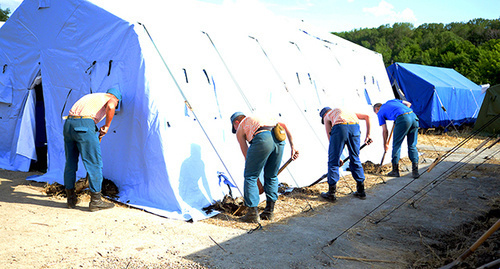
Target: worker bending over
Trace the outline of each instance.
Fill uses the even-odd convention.
[[[248,208],[247,214],[240,219],[246,222],[257,223],[261,219],[268,220],[272,220],[274,213],[274,206],[278,196],[278,179],[277,175],[282,158],[285,141],[285,132],[291,148],[291,158],[294,160],[298,157],[299,153],[294,147],[292,135],[285,124],[280,122],[284,132],[282,137],[276,135],[273,128],[277,123],[269,120],[263,120],[257,117],[246,116],[241,112],[235,112],[231,117],[232,131],[235,135],[245,158],[244,181],[244,198],[245,204]],[[264,170],[264,190],[266,197],[266,207],[259,217],[257,206],[259,202],[259,192],[257,182],[259,176],[262,170]]]
[[[78,163],[78,158],[80,154],[89,177],[89,186],[91,199],[89,205],[90,212],[114,207],[114,204],[105,202],[101,199],[101,191],[103,178],[102,173],[102,169],[103,165],[101,157],[100,139],[108,132],[111,122],[114,116],[115,110],[121,100],[121,92],[115,88],[111,88],[105,93],[95,93],[85,95],[76,102],[71,109],[64,125],[64,137],[66,161],[64,173],[64,183],[67,195],[67,204],[68,208],[75,208],[78,201],[75,191],[76,174]],[[105,124],[100,128],[95,125],[105,118],[106,118]]]
[[[361,130],[360,132],[359,120],[365,120],[366,124],[366,136],[364,142],[369,145],[372,141],[370,137],[370,118],[367,114],[355,113],[345,109],[337,108],[333,109],[329,107],[325,107],[320,111],[321,123],[325,125],[325,128],[329,142],[328,157],[328,167],[327,180],[329,187],[328,192],[321,193],[322,197],[330,201],[336,201],[336,185],[339,179],[339,168],[344,164],[340,158],[345,146],[347,146],[349,154],[349,167],[352,175],[356,182],[357,190],[353,195],[358,198],[362,199],[366,199],[366,195],[364,187],[364,179],[365,181],[364,171],[359,156]]]
[[[418,167],[419,158],[417,148],[417,140],[419,125],[417,116],[413,112],[411,108],[411,103],[403,100],[394,99],[388,101],[384,104],[378,103],[373,106],[374,112],[377,114],[380,126],[382,127],[383,133],[384,152],[388,151],[390,137],[385,120],[390,120],[394,121],[392,160],[392,171],[387,174],[388,176],[399,177],[399,163],[401,146],[405,136],[407,137],[408,155],[412,163],[412,178],[419,178]]]

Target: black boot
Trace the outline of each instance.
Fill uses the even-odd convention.
[[[112,203],[104,202],[101,198],[101,192],[90,192],[91,200],[89,204],[89,208],[91,212],[92,212],[105,209],[109,209],[114,207],[114,204]]]
[[[419,178],[418,166],[418,162],[414,163],[412,163],[412,177],[415,178]]]
[[[260,220],[257,207],[249,207],[248,206],[246,215],[240,218],[242,221],[250,223],[259,223],[260,221]]]
[[[387,174],[387,176],[396,177],[400,177],[399,169],[399,165],[397,164],[392,164],[392,171]]]
[[[360,199],[364,200],[366,199],[366,195],[364,186],[364,182],[357,182],[357,191],[353,193],[354,197],[356,197]]]
[[[329,184],[329,188],[328,192],[325,192],[321,193],[321,197],[322,197],[332,202],[336,201],[336,195],[335,197],[336,188],[336,184]]]
[[[274,216],[274,212],[273,214],[275,202],[273,201],[266,200],[266,206],[264,210],[260,215],[260,219],[265,220],[272,220]]]
[[[67,199],[67,207],[71,209],[72,209],[76,208],[76,204],[77,204],[80,202],[75,192],[75,191],[74,187],[73,189],[66,189]]]

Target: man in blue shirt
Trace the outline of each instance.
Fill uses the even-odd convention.
[[[418,167],[418,152],[416,147],[417,143],[417,138],[419,125],[417,116],[415,115],[410,107],[412,103],[396,99],[387,101],[385,104],[378,103],[373,106],[374,112],[378,115],[379,124],[383,130],[384,151],[387,152],[389,145],[389,138],[386,120],[390,120],[394,121],[392,161],[392,171],[387,175],[395,177],[399,177],[399,164],[401,145],[405,137],[407,137],[408,151],[408,155],[412,163],[412,178],[419,178]]]

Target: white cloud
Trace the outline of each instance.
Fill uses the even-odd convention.
[[[0,4],[0,8],[4,9],[9,8],[12,13],[20,4],[21,4],[22,0],[2,0]]]
[[[396,12],[393,11],[394,7],[394,6],[387,2],[383,0],[379,3],[379,5],[378,6],[369,8],[363,8],[363,12],[371,13],[372,14],[378,17],[383,16],[390,15]]]
[[[386,20],[392,22],[415,22],[417,21],[416,17],[414,13],[411,9],[407,8],[400,12],[396,12],[393,5],[383,0],[381,1],[378,6],[374,7],[367,8],[363,8],[363,12],[372,14],[377,17],[382,17]]]
[[[411,22],[415,22],[417,21],[416,17],[414,13],[411,9],[407,8],[401,12],[396,14],[396,19],[399,21]]]

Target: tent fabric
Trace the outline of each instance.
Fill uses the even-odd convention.
[[[396,82],[404,93],[404,97],[412,104],[412,108],[419,118],[420,122],[420,127],[425,128],[454,125],[459,125],[469,123],[474,123],[482,103],[484,96],[481,92],[481,87],[469,80],[453,69],[404,63],[395,63],[386,68],[391,83]]]
[[[295,145],[301,152],[301,157],[288,166],[278,179],[293,186],[307,186],[326,172],[328,141],[318,116],[319,110],[326,105],[353,107],[372,116],[372,126],[378,126],[369,102],[382,102],[394,98],[381,55],[330,34],[318,32],[304,24],[291,23],[264,11],[258,15],[248,13],[248,8],[235,5],[217,5],[188,0],[165,5],[157,1],[101,0],[88,1],[80,0],[50,1],[25,0],[0,29],[0,66],[5,66],[5,78],[0,76],[0,112],[0,168],[27,172],[33,159],[32,150],[36,116],[29,113],[28,99],[36,96],[29,89],[37,75],[41,75],[48,151],[48,169],[46,173],[31,180],[62,183],[65,162],[62,130],[64,119],[72,105],[85,94],[103,92],[112,87],[120,89],[123,99],[107,134],[101,142],[104,177],[113,181],[119,189],[118,201],[161,215],[176,219],[197,220],[209,217],[201,208],[228,193],[228,186],[219,182],[219,176],[224,175],[235,187],[231,187],[233,195],[242,196],[244,159],[229,124],[229,116],[236,111],[252,114],[266,114],[285,122],[293,134]],[[361,152],[361,161],[379,162],[383,152],[382,147],[374,146]],[[381,141],[381,133],[374,128],[371,133],[374,140]],[[80,161],[77,177],[85,177],[85,169]]]
[[[500,113],[500,84],[490,87],[486,91],[486,93],[480,110],[476,121],[474,125],[474,130],[482,129],[481,133],[488,134],[500,134],[500,119],[497,117]]]

